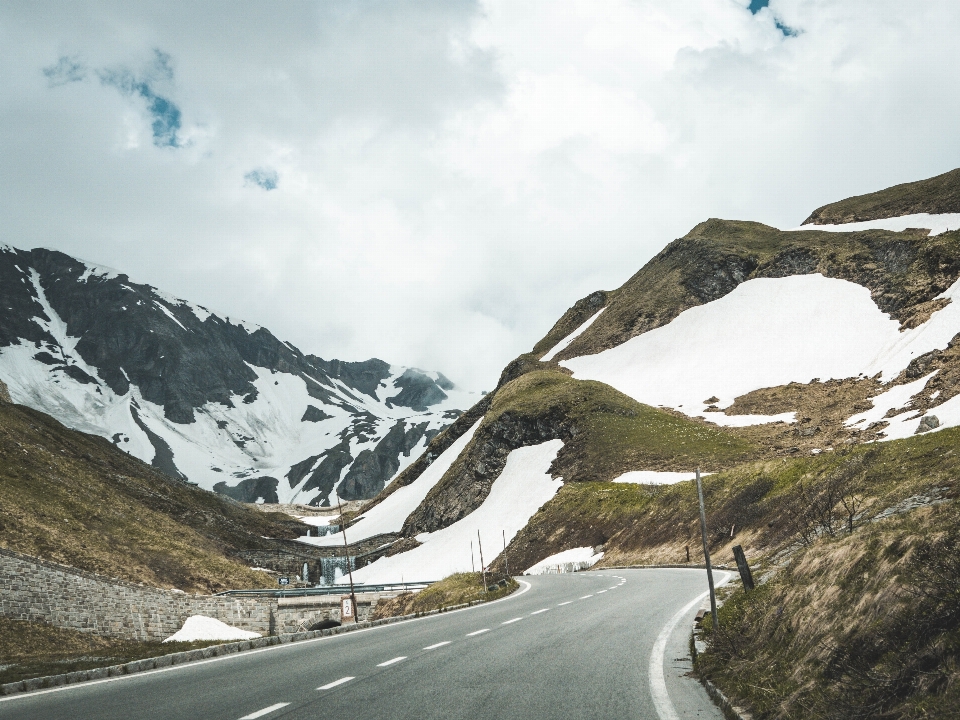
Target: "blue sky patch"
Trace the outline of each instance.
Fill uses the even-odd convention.
[[[155,50],[155,61],[144,78],[138,78],[127,68],[100,71],[98,74],[103,84],[113,86],[126,95],[138,96],[146,102],[146,107],[152,118],[151,125],[154,145],[158,147],[183,147],[179,135],[182,124],[182,114],[178,106],[170,99],[156,93],[152,84],[156,80],[172,80],[173,72],[168,54]]]
[[[279,176],[276,170],[268,168],[257,168],[245,174],[244,178],[248,184],[253,184],[258,186],[267,191],[274,190],[278,187]]]
[[[57,63],[42,69],[43,74],[47,77],[48,81],[50,87],[56,87],[83,80],[86,76],[87,72],[87,68],[76,58],[65,56],[61,56]]]

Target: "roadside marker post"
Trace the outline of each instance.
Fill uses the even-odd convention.
[[[696,469],[696,481],[699,505],[700,519],[703,548],[708,581],[711,606],[711,613],[712,623],[714,631],[718,631],[718,623],[715,590],[709,551],[704,502],[700,472],[699,468]]]
[[[352,612],[352,620],[356,623],[357,606],[352,575],[352,570],[345,530],[346,522],[343,516],[342,508],[339,496],[338,497],[338,511],[340,514],[340,525],[344,542],[344,556],[348,571],[350,586],[350,594],[349,598]],[[342,602],[341,622],[344,622],[345,618],[343,614],[343,609],[347,606]]]

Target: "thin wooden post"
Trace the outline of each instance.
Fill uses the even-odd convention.
[[[485,568],[482,552],[482,541],[481,543],[479,528],[478,530],[478,545],[481,564],[483,583],[484,593],[487,589],[487,586]]]
[[[510,577],[508,561],[506,549],[505,530],[502,530],[503,536],[503,549],[504,557],[505,573],[507,578]]]
[[[703,548],[708,581],[710,598],[712,623],[714,631],[718,631],[718,623],[715,590],[709,551],[704,502],[700,472],[699,468],[696,469],[696,480],[699,504],[700,520]]]
[[[475,572],[475,568],[474,553],[473,549],[472,540],[470,541],[471,553],[471,569],[474,574]]]

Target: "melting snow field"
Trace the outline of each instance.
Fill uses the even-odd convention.
[[[695,479],[695,471],[685,472],[636,471],[629,471],[614,479],[613,482],[624,483],[647,484],[659,485],[672,484]],[[701,477],[705,477],[711,473],[701,473]]]
[[[429,492],[439,481],[472,438],[482,420],[478,421],[434,461],[414,482],[395,491],[385,500],[364,514],[357,523],[347,528],[346,533],[349,542],[357,542],[381,534],[398,532],[406,519],[420,504]],[[300,542],[321,546],[340,546],[343,542],[340,534],[317,537],[299,537]]]
[[[960,214],[932,214],[922,213],[898,217],[835,225],[806,225],[793,229],[793,231],[808,231],[853,232],[871,229],[880,229],[901,232],[909,228],[926,228],[931,230],[931,235],[938,235],[944,232],[960,228]]]
[[[391,557],[384,557],[353,573],[355,582],[382,583],[439,580],[457,572],[469,572],[473,566],[480,569],[477,535],[478,529],[483,545],[483,556],[487,565],[502,551],[505,537],[508,544],[540,507],[554,496],[563,483],[550,477],[549,468],[564,444],[559,439],[537,445],[521,448],[511,452],[501,474],[494,483],[488,496],[481,506],[461,520],[436,532],[418,535],[416,539],[424,544],[414,549]],[[471,564],[471,541],[475,559]]]
[[[222,641],[246,640],[261,637],[258,633],[244,630],[230,626],[216,619],[200,615],[188,617],[181,629],[176,633],[162,642]]]
[[[545,355],[541,359],[542,363],[552,360],[558,354],[568,347],[574,340],[587,330],[606,308],[602,308],[574,331],[555,346]]]
[[[587,567],[594,565],[604,556],[603,552],[594,554],[592,547],[582,547],[566,550],[548,557],[525,570],[523,575],[536,575],[548,573],[552,570],[556,571],[557,565],[562,566],[575,563],[582,564]]]
[[[646,404],[671,407],[718,424],[750,424],[794,419],[792,413],[779,416],[730,416],[707,412],[704,400],[716,395],[719,407],[728,407],[736,397],[757,389],[790,383],[881,374],[885,381],[894,378],[914,358],[936,348],[944,348],[960,328],[960,303],[952,302],[923,325],[901,333],[897,322],[881,311],[872,300],[868,289],[852,282],[815,275],[749,280],[719,300],[685,311],[667,325],[638,336],[621,345],[598,354],[560,362],[578,378],[600,380]],[[960,280],[940,297],[951,298],[960,291]]]

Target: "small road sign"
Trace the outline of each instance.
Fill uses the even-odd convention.
[[[291,584],[290,583],[290,578],[285,576],[284,577],[280,577],[278,580],[279,585],[283,586]]]

